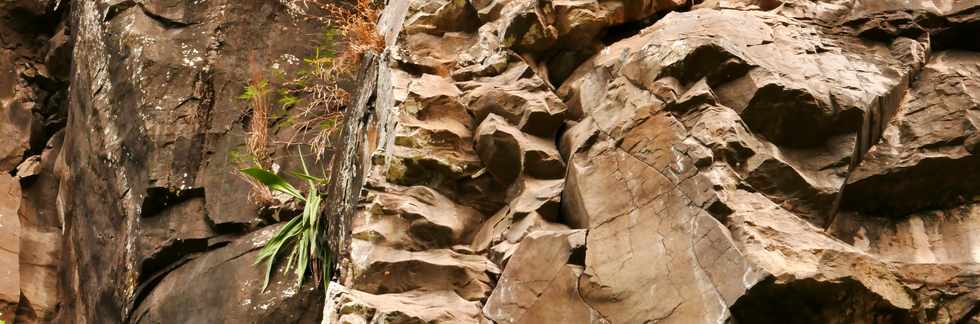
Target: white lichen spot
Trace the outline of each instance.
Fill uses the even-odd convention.
[[[292,65],[296,65],[300,63],[301,61],[299,58],[294,55],[290,54],[286,53],[288,54],[282,54],[280,58],[288,64]]]
[[[201,55],[199,50],[191,47],[186,44],[180,44],[181,52],[183,57],[182,61],[183,65],[190,67],[197,67],[197,65],[202,63],[205,61]]]
[[[308,8],[307,0],[279,0],[287,8],[287,12],[293,17],[305,15],[306,11],[306,8]]]

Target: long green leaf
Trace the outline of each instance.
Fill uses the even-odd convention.
[[[300,200],[306,200],[300,192],[300,191],[283,179],[283,178],[276,174],[261,168],[256,167],[241,169],[240,171],[258,181],[269,188],[271,190],[281,192],[291,196]]]
[[[326,183],[327,179],[310,175],[299,172],[294,171],[290,171],[289,173],[294,176],[298,178],[303,179],[308,181],[312,181],[318,183]]]
[[[303,235],[300,239],[297,249],[299,252],[299,259],[295,273],[297,276],[297,284],[301,286],[304,278],[306,269],[308,264],[308,259],[309,255],[307,250],[309,242],[309,235]]]
[[[275,262],[275,258],[278,254],[282,246],[285,242],[289,233],[293,231],[293,229],[297,228],[298,220],[294,218],[281,228],[266,244],[260,251],[256,263],[257,264],[267,260],[266,273],[262,288],[263,292],[267,287],[271,277],[272,268]]]
[[[270,239],[259,253],[256,263],[267,262],[265,282],[262,287],[264,291],[271,278],[273,266],[284,248],[289,250],[284,267],[284,273],[291,271],[297,276],[297,284],[302,286],[307,270],[317,271],[322,270],[324,282],[329,281],[331,273],[329,266],[331,262],[330,256],[326,249],[320,246],[320,240],[321,230],[319,213],[322,201],[317,185],[325,182],[324,179],[311,176],[302,154],[303,150],[299,149],[300,160],[303,168],[301,173],[293,173],[297,177],[307,181],[308,187],[304,198],[301,192],[277,175],[261,168],[249,168],[241,171],[256,179],[273,190],[285,193],[304,202],[302,214],[297,216],[290,220]]]

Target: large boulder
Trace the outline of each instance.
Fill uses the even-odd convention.
[[[578,290],[585,302],[612,323],[640,322],[653,319],[669,322],[764,322],[781,309],[800,309],[780,317],[795,322],[864,322],[886,317],[890,321],[910,321],[923,311],[921,297],[908,292],[905,279],[889,262],[832,236],[821,228],[834,219],[835,206],[852,166],[881,136],[884,126],[898,112],[910,71],[889,48],[773,14],[753,11],[700,10],[671,14],[638,35],[615,44],[583,66],[560,90],[571,111],[582,120],[570,130],[564,152],[570,157],[568,179],[562,202],[567,219],[588,230],[584,268]],[[854,310],[833,306],[840,301],[827,295],[848,296]]]
[[[251,322],[264,322],[275,321],[293,323],[317,323],[322,315],[320,308],[323,303],[322,292],[309,278],[301,286],[292,272],[276,271],[272,276],[268,287],[262,287],[265,279],[264,267],[253,266],[260,250],[281,226],[270,226],[228,242],[226,246],[200,254],[190,255],[176,261],[164,272],[151,279],[152,284],[140,286],[136,300],[137,306],[129,319],[132,323],[163,323],[168,322],[191,323],[209,323],[230,321]]]

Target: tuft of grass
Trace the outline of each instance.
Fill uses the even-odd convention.
[[[262,290],[266,289],[270,280],[273,267],[279,259],[281,252],[288,251],[285,266],[285,272],[292,270],[297,277],[297,285],[302,285],[308,269],[312,272],[316,283],[330,279],[330,260],[326,248],[321,245],[320,237],[323,229],[319,217],[322,198],[318,190],[319,185],[327,180],[311,176],[300,150],[300,158],[303,169],[302,173],[296,172],[293,175],[306,181],[308,186],[305,195],[276,173],[260,167],[245,168],[240,171],[272,191],[283,193],[303,203],[303,209],[302,214],[291,219],[272,237],[260,251],[255,264],[266,263],[265,278],[263,283]]]
[[[251,64],[251,80],[244,93],[238,98],[249,101],[251,110],[251,119],[249,125],[249,135],[247,139],[247,145],[251,155],[255,157],[262,163],[268,156],[268,128],[269,115],[271,107],[270,100],[270,88],[269,83],[258,68],[256,64]]]
[[[268,149],[270,102],[270,85],[252,58],[250,65],[250,81],[239,98],[248,102],[251,115],[248,127],[246,142],[247,154],[255,163],[261,167],[265,165],[268,158]],[[246,177],[246,180],[252,188],[250,198],[265,205],[274,201],[270,191]]]

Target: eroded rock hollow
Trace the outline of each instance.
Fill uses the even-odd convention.
[[[237,168],[250,139],[252,118],[242,98],[260,68],[280,76],[306,73],[304,62],[321,57],[321,35],[333,26],[316,2],[352,6],[352,1],[304,0],[0,0],[0,199],[0,319],[9,323],[754,323],[980,323],[980,0],[386,0],[374,27],[385,45],[368,53],[341,86],[352,94],[325,153],[305,159],[330,176],[320,216],[330,225],[321,238],[331,251],[334,272],[328,283],[295,280],[295,274],[275,270],[267,288],[263,267],[254,265],[261,247],[299,211],[294,204],[272,208],[257,201]],[[301,168],[294,144],[315,138],[319,131],[287,125],[309,112],[286,104],[272,119],[265,162],[285,171]]]

